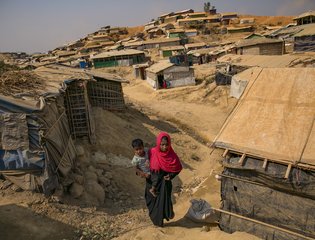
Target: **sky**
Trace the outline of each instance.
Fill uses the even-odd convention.
[[[142,25],[164,13],[192,8],[196,11],[202,11],[205,0],[0,0],[0,52],[15,51],[13,52],[23,51],[28,53],[41,52],[46,52],[64,44],[81,38],[103,26],[135,26]],[[297,15],[309,10],[315,10],[315,0],[213,0],[209,2],[215,6],[219,12],[235,12],[257,15],[288,15],[292,16]]]

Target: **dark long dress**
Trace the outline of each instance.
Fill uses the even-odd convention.
[[[151,178],[146,180],[145,196],[146,202],[147,207],[149,211],[149,215],[154,225],[158,226],[163,227],[163,219],[170,220],[174,215],[173,206],[171,198],[172,192],[172,180],[163,180],[165,175],[169,174],[171,179],[172,179],[179,173],[171,173],[165,172],[161,170],[157,173],[151,173]],[[152,186],[152,181],[157,182],[156,189],[158,195],[155,198],[149,191]]]

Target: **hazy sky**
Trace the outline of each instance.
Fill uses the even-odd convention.
[[[0,52],[9,51],[44,52],[71,41],[81,38],[103,26],[109,25],[114,26],[134,26],[141,25],[158,16],[164,13],[192,8],[196,11],[202,11],[205,0],[97,0],[0,0]],[[242,13],[246,13],[258,15],[297,15],[308,10],[315,10],[315,0],[212,0],[211,4],[216,6],[219,12],[236,11]]]

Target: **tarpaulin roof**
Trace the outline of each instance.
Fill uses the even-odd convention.
[[[214,142],[215,146],[239,152],[288,164],[296,164],[310,168],[315,169],[315,127],[314,123],[315,119],[315,68],[266,68],[254,72],[257,73],[248,84],[238,104],[225,123]],[[252,72],[249,68],[247,71]]]

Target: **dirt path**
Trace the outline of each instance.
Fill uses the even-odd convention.
[[[147,114],[153,114],[177,124],[188,132],[194,134],[205,142],[212,142],[225,120],[236,104],[236,100],[228,97],[228,90],[224,87],[214,87],[214,83],[207,86],[203,84],[199,86],[186,87],[175,89],[161,90],[157,92],[152,89],[145,81],[137,80],[133,80],[133,84],[128,85],[124,88],[124,92],[128,100],[136,105],[136,107]]]

